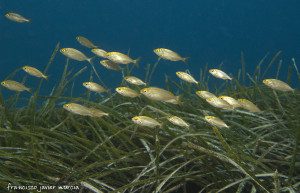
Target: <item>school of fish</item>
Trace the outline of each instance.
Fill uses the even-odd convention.
[[[98,63],[106,69],[117,71],[122,71],[123,66],[131,64],[138,66],[140,62],[140,58],[132,58],[127,54],[115,50],[107,51],[95,44],[87,38],[82,36],[75,37],[79,44],[89,49],[95,56],[89,57],[78,49],[69,47],[59,49],[61,54],[69,59],[81,62],[88,62],[92,67],[96,75],[99,77],[92,61],[95,57],[102,58]],[[139,77],[131,75],[123,77],[123,81],[134,87],[125,86],[121,86],[114,89],[116,93],[123,97],[131,98],[142,97],[146,98],[151,101],[165,103],[175,105],[182,105],[182,100],[180,95],[176,95],[168,90],[150,85]],[[263,111],[255,104],[247,99],[241,98],[237,99],[231,96],[217,96],[207,90],[198,90],[194,93],[204,102],[214,107],[228,111],[233,111],[238,108],[254,113],[258,113]],[[132,122],[137,125],[152,128],[162,128],[165,123],[164,119],[170,123],[177,126],[188,129],[192,126],[180,117],[168,114],[158,119],[143,115],[137,115],[131,118]],[[110,115],[100,109],[71,102],[63,105],[62,108],[69,112],[77,115],[98,118]],[[187,64],[188,57],[183,57],[175,51],[165,48],[157,48],[152,51],[157,55],[159,60],[162,59],[172,62],[182,62]],[[296,90],[281,80],[269,78],[262,81],[264,85],[275,91],[286,92],[293,92]],[[14,80],[7,79],[2,81],[1,85],[7,89],[17,92],[21,92],[26,91],[32,94],[32,90],[22,82],[18,82]],[[82,83],[83,87],[92,92],[100,94],[108,92],[109,89],[97,82],[87,81]],[[48,75],[33,66],[25,65],[20,68],[30,76],[48,80]],[[210,125],[221,128],[230,128],[230,125],[219,118],[211,115],[207,115],[202,118]],[[193,84],[197,85],[201,82],[196,80],[192,74],[188,71],[177,71],[175,74],[180,80],[188,84]],[[220,69],[214,68],[207,71],[215,78],[225,81],[231,81],[235,79]],[[31,20],[17,13],[10,12],[3,15],[9,20],[20,23],[30,23]]]

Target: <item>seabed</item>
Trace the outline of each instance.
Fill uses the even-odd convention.
[[[298,89],[293,92],[274,91],[261,83],[269,69],[278,69],[273,78],[277,77],[281,68],[280,51],[272,58],[264,57],[257,66],[254,74],[250,75],[245,72],[245,63],[242,54],[241,67],[232,81],[225,81],[216,88],[209,88],[209,81],[212,77],[208,75],[208,68],[201,69],[199,85],[195,86],[166,77],[166,88],[181,95],[181,104],[177,105],[167,103],[152,101],[144,97],[130,99],[112,92],[100,98],[88,92],[82,97],[72,97],[73,83],[76,78],[87,70],[88,65],[77,72],[69,71],[71,61],[67,60],[61,78],[48,96],[41,96],[39,92],[44,80],[40,82],[28,99],[24,98],[21,93],[11,94],[7,100],[0,94],[0,192],[16,192],[11,186],[56,186],[51,190],[44,190],[44,192],[98,192],[147,193],[158,192],[162,193],[224,192],[232,193],[253,192],[268,192],[272,193],[289,192],[300,192],[300,156],[299,152],[300,128],[300,93]],[[241,109],[229,110],[216,109],[195,94],[195,90],[209,90],[218,95],[226,95],[236,98],[245,98],[256,104],[263,111],[256,113]],[[75,115],[63,109],[61,104],[66,101],[79,103],[88,106],[98,108],[110,115],[98,118]],[[163,126],[159,128],[151,128],[135,125],[130,118],[137,115],[144,115],[157,119]],[[230,128],[214,128],[203,119],[207,115],[216,116],[223,120]],[[178,127],[167,121],[166,115],[176,115],[190,124],[189,128]],[[285,82],[290,83],[293,72],[297,76],[299,86],[300,75],[295,62],[292,58]],[[44,70],[45,74],[52,65],[59,48],[59,43],[55,49],[48,64]],[[149,66],[146,79],[150,79],[158,64]],[[67,186],[75,189],[58,189],[57,186]],[[139,92],[140,87],[130,86]],[[123,72],[127,75],[131,72],[128,69]],[[25,105],[21,107],[17,105],[20,101]],[[38,192],[33,188],[30,192]],[[13,77],[17,71],[8,77]]]

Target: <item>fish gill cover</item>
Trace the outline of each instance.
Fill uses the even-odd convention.
[[[300,168],[299,142],[300,138],[300,95],[299,88],[300,74],[298,65],[299,57],[299,1],[293,0],[288,2],[274,1],[161,1],[118,0],[104,1],[75,1],[67,0],[23,1],[5,0],[0,3],[1,17],[1,39],[0,136],[0,192],[7,192],[144,192],[231,192],[300,192]]]

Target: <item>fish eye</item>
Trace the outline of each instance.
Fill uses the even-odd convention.
[[[5,82],[1,82],[2,86],[3,85],[7,84]]]

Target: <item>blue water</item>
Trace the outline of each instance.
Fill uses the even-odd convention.
[[[77,43],[75,39],[76,35],[82,35],[88,38],[105,50],[126,52],[130,49],[130,57],[142,57],[140,68],[135,70],[134,74],[143,78],[146,64],[155,62],[157,58],[152,50],[158,47],[166,47],[178,52],[183,56],[190,57],[189,66],[179,62],[161,62],[154,76],[152,85],[163,85],[165,73],[174,77],[175,71],[189,69],[195,77],[199,79],[199,69],[207,63],[211,67],[216,67],[223,62],[224,64],[222,69],[229,73],[235,74],[240,66],[240,54],[242,50],[245,54],[247,65],[247,72],[252,73],[256,64],[266,53],[275,54],[279,49],[283,51],[282,57],[284,62],[282,75],[283,77],[292,57],[300,62],[300,0],[294,0],[200,0],[114,0],[14,0],[1,0],[0,5],[1,16],[0,21],[0,51],[1,55],[0,64],[0,80],[4,79],[13,70],[25,64],[32,65],[42,69],[46,64],[56,43],[61,42],[62,47],[74,47],[92,57],[91,52]],[[50,80],[45,84],[44,89],[52,87],[62,72],[65,61],[65,57],[59,54],[49,72]],[[98,65],[96,67],[105,83],[112,88],[116,87],[121,81],[121,73],[107,70]],[[16,12],[31,19],[32,23],[26,24],[13,23],[2,16],[9,11]],[[88,71],[78,79],[76,89],[80,92],[84,90],[81,85],[81,81],[85,80],[90,75]],[[71,66],[78,70],[87,64],[72,61]],[[37,79],[32,78],[28,84],[33,87],[37,84]],[[21,71],[15,79],[20,80],[25,74]]]

